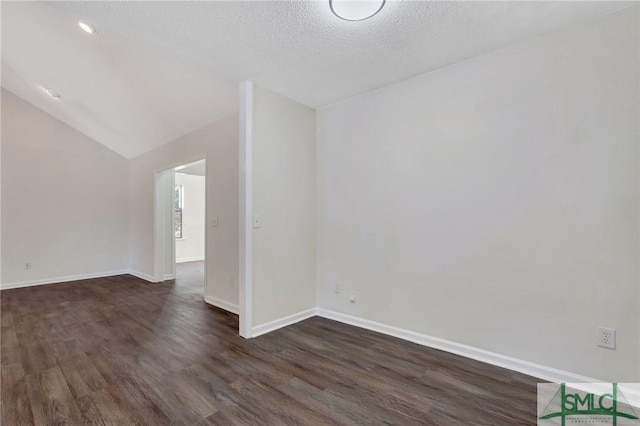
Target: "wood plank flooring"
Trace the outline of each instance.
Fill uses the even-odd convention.
[[[199,263],[179,265],[177,280],[153,285],[129,275],[1,291],[1,425],[8,425],[284,425],[504,425],[535,424],[536,379],[468,359],[317,317],[248,341],[237,336],[238,317],[204,303]]]

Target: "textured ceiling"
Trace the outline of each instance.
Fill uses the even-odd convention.
[[[331,14],[327,1],[267,1],[159,2],[147,1],[18,3],[2,1],[2,84],[8,89],[125,156],[130,158],[213,121],[238,107],[236,82],[250,80],[312,107],[320,107],[548,32],[573,25],[633,4],[629,2],[564,1],[550,2],[498,1],[387,1],[384,9],[371,19],[357,22],[340,20]],[[81,32],[76,24],[78,18],[87,19],[99,29],[95,38]],[[44,95],[40,85],[50,86],[62,94],[62,101],[56,101]]]
[[[350,22],[339,19],[331,14],[328,1],[103,2],[61,2],[54,5],[78,16],[87,17],[98,24],[134,39],[179,52],[236,81],[253,80],[268,88],[312,107],[322,106],[499,48],[598,16],[631,4],[611,1],[598,2],[560,1],[551,2],[499,1],[388,1],[382,11],[368,21]]]

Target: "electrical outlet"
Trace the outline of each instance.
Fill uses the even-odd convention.
[[[340,284],[336,284],[334,289],[334,293],[338,294],[341,293],[342,289],[341,285]]]
[[[615,349],[616,345],[616,333],[615,329],[608,328],[604,327],[597,327],[597,338],[598,338],[597,342],[598,346],[607,348],[611,349]]]
[[[28,261],[24,263],[24,269],[26,270],[30,270],[32,267],[32,265],[30,261]]]
[[[354,291],[353,290],[350,294],[350,299],[349,299],[351,303],[355,303],[356,301],[356,292]]]

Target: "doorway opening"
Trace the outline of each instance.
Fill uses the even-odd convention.
[[[176,284],[183,288],[205,296],[205,261],[206,233],[206,167],[205,160],[200,160],[195,162],[176,167],[174,171],[173,204],[174,216],[173,231],[174,235],[175,253]]]
[[[156,227],[154,281],[159,282],[174,279],[177,290],[193,293],[202,299],[206,297],[206,168],[206,160],[202,159],[156,173],[155,222]]]

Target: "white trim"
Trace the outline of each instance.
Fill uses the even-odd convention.
[[[176,275],[176,253],[175,226],[175,211],[173,207],[173,203],[175,186],[175,169],[172,169],[170,175],[170,184],[169,191],[166,196],[168,196],[167,203],[171,205],[171,221],[170,228],[165,228],[164,231],[166,233],[165,239],[170,238],[171,242],[170,248],[171,250],[171,255],[170,274],[166,273],[167,265],[164,266],[164,279],[166,280],[175,279]],[[206,205],[206,188],[205,190],[205,207]],[[172,277],[167,278],[168,274]],[[205,240],[206,242],[206,235]]]
[[[52,284],[68,282],[88,279],[109,277],[128,274],[129,270],[117,270],[115,271],[104,272],[85,274],[75,275],[52,278],[10,283],[4,283],[0,284],[0,290],[4,290],[18,288]]]
[[[201,256],[197,256],[195,257],[188,257],[177,259],[176,258],[176,263],[181,263],[197,261],[204,261],[205,259],[205,257]]]
[[[206,296],[204,299],[205,302],[211,305],[215,306],[219,308],[237,315],[239,312],[239,306],[211,296]]]
[[[153,273],[155,282],[161,282],[175,277],[175,240],[173,230],[173,216],[172,199],[175,178],[175,174],[173,168],[154,173],[154,269]],[[167,256],[171,258],[171,262],[167,262]]]
[[[311,308],[270,322],[253,327],[251,337],[256,337],[276,330],[296,323],[307,319],[316,316],[317,312],[317,308]]]
[[[318,307],[316,311],[318,316],[388,335],[429,347],[437,349],[525,374],[548,381],[558,383],[603,382],[600,380],[511,357],[466,345],[431,336],[426,335],[368,320]]]
[[[640,389],[637,388],[638,383],[634,383],[635,386],[636,384],[636,389],[631,389],[625,388],[624,391],[624,395],[631,406],[632,405],[635,409],[640,409]],[[627,384],[622,384],[623,386]],[[619,385],[621,385],[620,382]]]
[[[463,344],[415,332],[322,308],[311,308],[252,328],[249,335],[244,337],[256,337],[296,323],[312,317],[317,316],[388,335],[428,347],[451,353],[521,373],[555,383],[604,383],[605,381],[546,366],[515,358]],[[4,290],[27,287],[60,283],[128,274],[153,283],[153,276],[135,270],[117,270],[115,271],[77,275],[21,282],[0,284],[0,290]],[[205,302],[238,315],[240,306],[206,295]],[[638,401],[640,397],[633,392],[634,404]]]
[[[164,189],[163,185],[164,175],[167,171],[154,172],[154,237],[153,241],[154,245],[154,253],[153,276],[152,282],[159,282],[163,281],[164,267],[164,212],[163,208],[164,204]]]
[[[151,275],[134,270],[128,270],[127,273],[133,276],[152,283],[155,283],[154,277]]]
[[[208,224],[209,212],[209,208],[208,204],[209,197],[208,193],[210,189],[208,181],[210,175],[208,172],[209,162],[205,153],[202,159],[205,167],[204,182],[204,201],[205,207],[204,240],[204,256],[202,260],[204,261],[204,273],[203,277],[204,287],[204,297],[207,298],[208,288],[208,283],[207,250],[210,232]],[[175,239],[174,242],[174,261],[176,256],[175,243]],[[174,262],[174,274],[176,270],[176,262]],[[175,178],[175,168],[174,170],[174,180]]]
[[[243,81],[239,86],[239,176],[239,265],[239,335],[245,338],[252,337],[252,326],[253,322],[252,315],[253,308],[252,297],[253,239],[252,212],[253,208],[252,203],[253,172],[252,159],[253,101],[253,83],[249,81]]]

